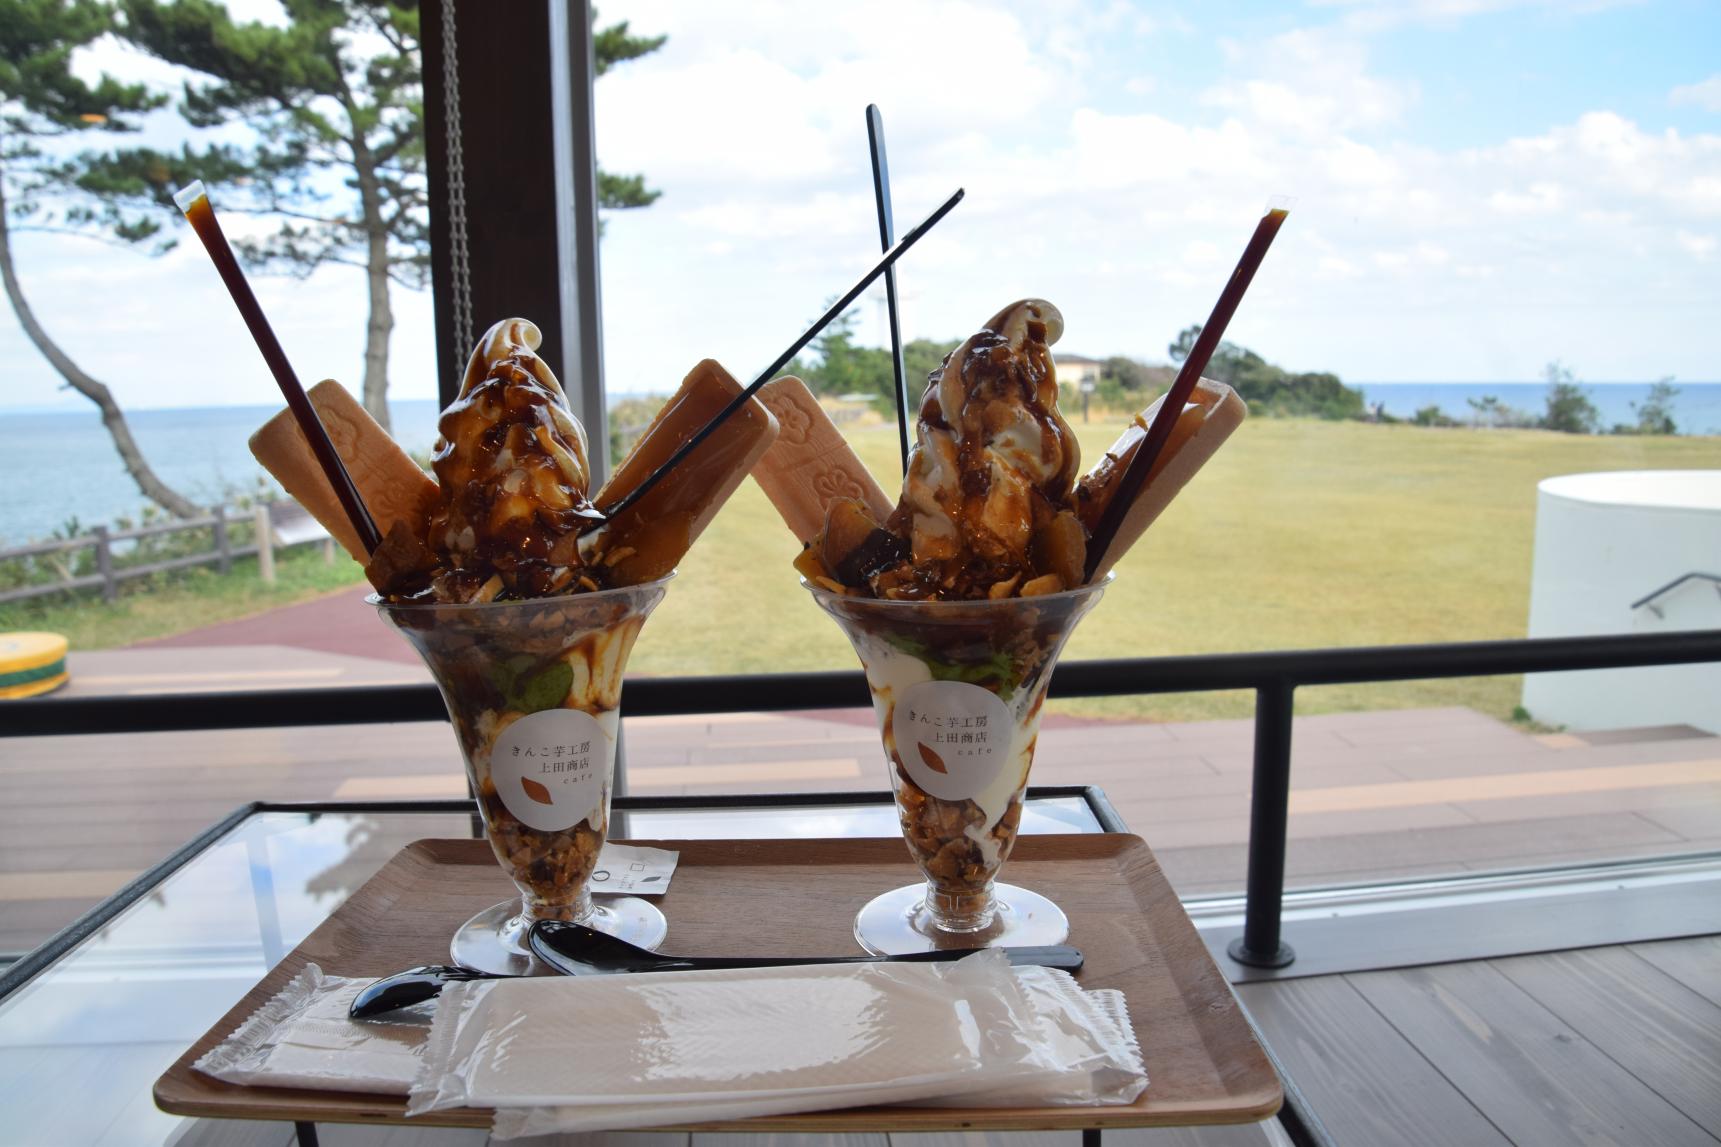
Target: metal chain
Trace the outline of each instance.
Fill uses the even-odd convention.
[[[473,345],[474,327],[461,120],[461,103],[456,32],[455,0],[441,0],[443,31],[442,69],[445,121],[449,230],[452,277],[452,316],[456,363],[462,362],[464,353]]]

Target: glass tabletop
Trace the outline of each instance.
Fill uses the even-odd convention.
[[[449,801],[446,811],[405,811],[383,807],[317,812],[262,809],[239,822],[0,1002],[0,1108],[7,1112],[6,1141],[23,1143],[156,1144],[184,1141],[188,1121],[156,1110],[150,1091],[155,1079],[263,976],[407,843],[424,838],[471,837],[472,818],[466,807]],[[748,805],[635,809],[626,813],[625,833],[631,839],[689,839],[895,836],[900,832],[887,794],[860,803],[833,803],[828,799]],[[1082,795],[1029,796],[1021,825],[1024,833],[1104,832],[1094,807]]]

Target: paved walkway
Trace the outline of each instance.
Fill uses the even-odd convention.
[[[418,655],[380,619],[375,608],[365,602],[369,586],[343,590],[301,603],[167,637],[141,642],[131,648],[203,648],[213,646],[281,646],[419,665]]]
[[[1288,869],[1292,882],[1306,885],[1721,848],[1721,739],[1685,727],[1535,736],[1464,708],[1306,716],[1296,721]],[[461,763],[445,723],[0,740],[0,953],[28,948],[205,826],[246,800],[386,799],[465,794]],[[1037,784],[1099,784],[1131,827],[1153,846],[1176,887],[1185,895],[1241,888],[1247,839],[1252,727],[1248,720],[1161,724],[1054,720],[1042,732],[1034,776]],[[425,680],[423,668],[353,591],[125,650],[73,655],[74,691],[154,694]],[[637,718],[625,721],[629,789],[644,794],[883,790],[887,784],[870,711]]]

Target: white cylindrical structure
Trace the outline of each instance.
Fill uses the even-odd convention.
[[[1539,484],[1528,634],[1532,638],[1721,628],[1721,528],[1721,470],[1592,472],[1548,478]],[[1721,664],[1708,664],[1526,675],[1522,705],[1536,721],[1579,731],[1682,724],[1721,734]]]

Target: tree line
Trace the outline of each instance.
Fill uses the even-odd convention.
[[[1590,392],[1578,383],[1572,370],[1557,359],[1544,367],[1543,376],[1548,387],[1544,399],[1544,411],[1538,414],[1509,406],[1493,395],[1465,398],[1470,412],[1468,418],[1448,414],[1436,403],[1418,409],[1407,421],[1415,425],[1435,427],[1510,428],[1540,429],[1572,434],[1673,435],[1679,432],[1673,415],[1674,401],[1680,392],[1671,375],[1653,383],[1642,401],[1629,404],[1636,421],[1604,428]]]
[[[1329,420],[1362,420],[1436,427],[1529,428],[1575,434],[1676,435],[1673,402],[1679,392],[1670,377],[1653,384],[1643,401],[1630,404],[1636,420],[1603,429],[1599,411],[1570,368],[1555,360],[1543,372],[1548,388],[1540,415],[1508,406],[1495,395],[1467,399],[1469,418],[1447,414],[1437,405],[1426,406],[1404,420],[1367,407],[1362,392],[1347,386],[1331,372],[1293,372],[1270,362],[1248,348],[1222,341],[1202,374],[1234,387],[1257,415],[1311,417]],[[853,342],[858,311],[850,311],[831,324],[812,345],[813,356],[794,360],[788,368],[820,395],[865,397],[887,418],[894,417],[894,378],[888,349],[858,346]],[[1103,359],[1096,389],[1099,400],[1110,407],[1140,409],[1169,388],[1177,372],[1174,367],[1148,364],[1126,356]],[[904,357],[911,401],[918,401],[928,376],[961,341],[921,339],[905,344]],[[1185,361],[1202,329],[1200,324],[1184,328],[1166,349],[1173,362]]]
[[[1361,417],[1365,411],[1361,393],[1345,386],[1333,373],[1291,373],[1248,349],[1222,341],[1203,374],[1234,387],[1257,414],[1343,419]],[[866,396],[886,417],[894,417],[894,377],[888,349],[857,346],[853,341],[858,312],[852,310],[831,324],[812,345],[813,357],[792,361],[787,371],[801,377],[816,394]],[[1176,368],[1145,363],[1127,356],[1115,355],[1103,360],[1096,388],[1098,399],[1107,406],[1140,409],[1171,387]],[[905,374],[913,401],[920,397],[928,376],[961,341],[922,339],[904,345]],[[1173,362],[1183,362],[1202,328],[1197,325],[1185,328],[1167,348]]]

